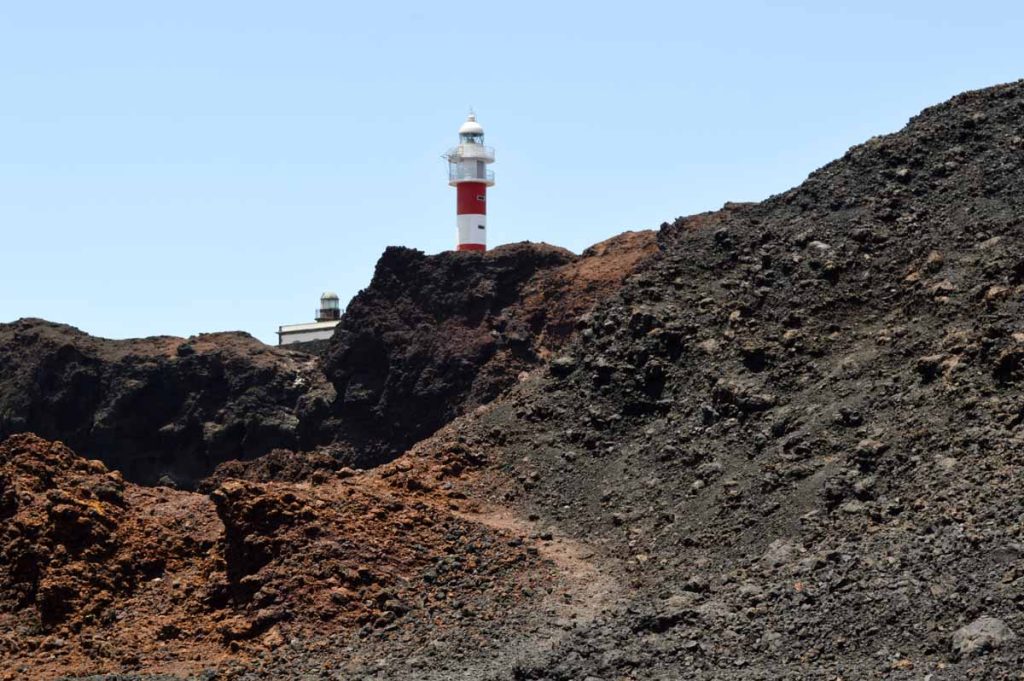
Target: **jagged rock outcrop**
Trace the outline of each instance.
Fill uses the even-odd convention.
[[[98,614],[109,600],[111,591],[130,589],[141,573],[152,567],[123,547],[119,530],[124,515],[123,482],[118,474],[109,472],[99,462],[80,459],[62,445],[47,443],[29,434],[0,443],[0,519],[4,529],[0,543],[0,600],[4,609],[13,610],[28,606],[36,607],[42,624],[49,626],[63,622],[71,612],[84,617]]]
[[[153,484],[166,475],[182,486],[190,486],[223,460],[255,457],[279,447],[299,448],[312,440],[318,413],[333,399],[333,389],[324,381],[315,357],[266,346],[245,333],[205,334],[188,339],[164,337],[118,341],[96,338],[68,326],[30,319],[0,325],[0,437],[24,431],[63,441],[85,455],[98,458],[133,481]]]
[[[325,355],[324,370],[339,395],[331,417],[322,430],[354,448],[355,463],[364,467],[389,460],[458,415],[490,401],[516,383],[521,373],[538,365],[573,334],[579,317],[601,300],[613,294],[638,264],[655,251],[653,232],[627,233],[589,249],[578,257],[565,250],[543,244],[522,243],[498,247],[485,253],[451,252],[430,256],[408,248],[389,248],[380,260],[371,284],[351,301]]]
[[[342,629],[352,625],[381,628],[408,617],[404,624],[434,626],[457,615],[445,601],[457,594],[481,616],[488,610],[495,616],[520,600],[531,568],[540,580],[544,573],[521,544],[502,542],[490,529],[458,518],[422,489],[413,494],[384,484],[372,471],[364,476],[323,478],[318,485],[308,486],[228,480],[210,494],[224,527],[225,591],[248,623],[246,637],[282,619],[329,622]],[[267,608],[279,613],[276,619],[266,617]]]
[[[525,366],[531,358],[529,330],[508,324],[501,313],[519,300],[521,287],[540,270],[565,265],[575,258],[569,251],[543,245],[523,244],[497,248],[486,253],[450,252],[430,257],[410,248],[388,248],[380,259],[371,284],[351,301],[325,355],[324,370],[337,392],[337,432],[356,449],[359,462],[382,461],[394,456],[456,415],[471,391],[484,401],[509,384],[501,374],[494,380],[479,371],[501,351],[510,363]]]

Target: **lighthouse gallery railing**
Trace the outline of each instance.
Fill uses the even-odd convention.
[[[492,163],[495,159],[495,152],[493,147],[474,144],[463,144],[449,149],[445,155],[449,161],[472,160],[481,160]]]
[[[461,168],[457,166],[449,166],[449,181],[460,181],[464,180],[469,181],[494,182],[494,171],[487,170],[482,173],[472,168]]]

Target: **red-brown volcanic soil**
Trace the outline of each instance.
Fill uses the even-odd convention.
[[[184,674],[253,658],[294,638],[308,639],[323,631],[427,640],[446,630],[460,628],[463,637],[497,619],[505,625],[525,617],[559,580],[559,567],[544,558],[512,527],[503,528],[473,519],[478,506],[463,507],[463,496],[452,483],[474,467],[452,448],[437,468],[413,478],[412,466],[399,462],[371,472],[318,473],[308,483],[258,483],[228,479],[209,495],[132,485],[96,461],[85,461],[62,445],[27,435],[11,437],[0,448],[0,485],[3,514],[0,632],[1,678],[54,678],[58,675],[132,670]]]

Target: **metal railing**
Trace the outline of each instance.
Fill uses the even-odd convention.
[[[469,181],[494,182],[494,171],[487,170],[482,173],[475,169],[471,168],[462,168],[454,165],[449,167],[449,181]]]
[[[447,151],[446,156],[449,160],[459,160],[463,159],[470,160],[484,160],[488,162],[493,162],[495,157],[494,147],[470,144],[468,145],[461,145],[451,148]]]

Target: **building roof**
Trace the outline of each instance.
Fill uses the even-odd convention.
[[[296,333],[310,331],[325,330],[333,328],[339,324],[341,320],[326,320],[328,321],[286,325],[280,325],[278,333],[281,334]]]

